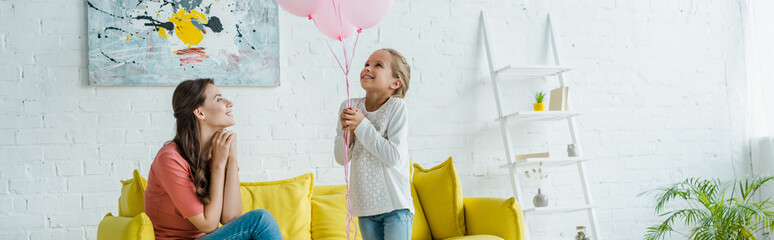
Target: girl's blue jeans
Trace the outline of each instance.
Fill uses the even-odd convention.
[[[410,240],[413,221],[413,216],[408,209],[398,209],[390,212],[372,216],[360,217],[358,219],[360,229],[363,240]]]

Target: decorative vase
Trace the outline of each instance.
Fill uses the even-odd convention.
[[[585,226],[580,226],[576,227],[576,229],[577,233],[578,232],[576,236],[575,237],[576,240],[590,240],[589,236],[586,233],[586,231]]]
[[[543,194],[542,193],[540,188],[538,188],[538,192],[536,196],[533,199],[533,203],[535,207],[545,207],[547,206],[549,201],[548,200],[547,196]]]
[[[573,144],[568,144],[567,147],[568,157],[577,157],[577,149],[575,145]]]
[[[532,105],[534,106],[533,107],[534,111],[543,111],[545,110],[545,106],[544,103],[536,103]]]

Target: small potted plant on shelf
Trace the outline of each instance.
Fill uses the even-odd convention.
[[[538,91],[540,92],[535,93],[535,99],[537,103],[533,104],[533,107],[534,111],[543,111],[545,110],[545,106],[543,102],[543,100],[546,94],[542,91]]]

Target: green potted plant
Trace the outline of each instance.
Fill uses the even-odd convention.
[[[755,233],[763,229],[774,230],[774,204],[769,201],[770,197],[764,197],[765,200],[757,200],[755,194],[763,184],[773,179],[774,176],[762,178],[738,180],[728,182],[715,179],[709,180],[693,178],[651,191],[642,193],[638,196],[655,194],[655,212],[661,217],[667,217],[662,223],[649,227],[644,239],[652,240],[664,239],[666,234],[674,232],[675,222],[683,223],[691,230],[687,233],[680,233],[687,239],[745,239],[756,239]],[[666,204],[674,200],[681,200],[683,208],[667,210]]]
[[[540,92],[535,93],[535,99],[537,103],[533,104],[533,107],[534,111],[543,111],[545,110],[545,106],[543,102],[544,96],[545,98],[545,93],[542,91],[538,91]]]

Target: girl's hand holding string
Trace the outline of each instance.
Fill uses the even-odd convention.
[[[347,108],[343,110],[343,111],[340,118],[341,120],[342,130],[347,131],[354,131],[357,127],[362,121],[365,117],[361,111],[359,109],[355,108]]]
[[[354,143],[354,131],[361,121],[363,120],[364,116],[360,110],[356,108],[347,108],[342,111],[340,118],[340,122],[342,126],[342,131],[349,131],[349,139],[344,139],[349,143],[349,147],[352,147]]]

